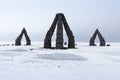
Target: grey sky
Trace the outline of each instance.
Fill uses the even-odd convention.
[[[51,25],[56,14],[57,13],[64,13],[65,17],[66,17],[71,29],[73,32],[75,36],[76,41],[89,41],[89,40],[91,36],[94,32],[96,28],[99,28],[100,32],[102,33],[106,40],[107,41],[120,41],[120,30],[119,32],[120,26],[120,0],[0,0],[0,41],[14,41],[19,34],[23,27],[25,27],[32,41],[43,41],[47,31]]]

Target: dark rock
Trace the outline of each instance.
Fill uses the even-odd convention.
[[[110,44],[107,44],[107,46],[110,46]]]

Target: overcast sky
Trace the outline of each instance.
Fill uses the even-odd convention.
[[[90,38],[96,29],[97,28],[99,29],[106,41],[110,42],[113,41],[120,41],[120,0],[0,0],[0,41],[14,41],[21,31],[24,26],[27,30],[28,34],[30,37],[32,41],[43,41],[46,34],[46,33],[50,27],[57,12],[58,13],[64,13],[65,16],[70,27],[74,34],[76,41],[89,41]],[[56,35],[56,34],[57,33],[53,34]]]

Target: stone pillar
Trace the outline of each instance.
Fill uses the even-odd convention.
[[[58,19],[59,19],[57,25],[57,34],[56,38],[57,36],[56,41],[56,49],[62,49],[63,47],[63,31],[62,20],[62,16],[59,16]]]
[[[45,37],[44,42],[44,48],[51,48],[51,39],[53,34],[58,20],[57,15],[56,16],[52,24]]]
[[[89,43],[90,46],[96,46],[95,41],[94,43],[94,38],[92,36]]]
[[[66,19],[65,18],[64,14],[63,17],[63,24],[68,37],[68,48],[75,48],[75,43],[74,36],[72,32],[73,31],[71,31]]]

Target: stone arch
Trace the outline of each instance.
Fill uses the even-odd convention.
[[[101,34],[97,28],[96,30],[92,37],[91,37],[89,45],[92,46],[96,46],[95,43],[96,36],[98,35],[98,37],[100,41],[100,46],[105,46],[106,42],[102,35]]]
[[[59,13],[57,14],[56,15],[52,24],[45,37],[44,44],[44,48],[51,48],[51,39],[55,29],[55,28],[57,24],[57,34],[56,43],[56,47],[57,49],[61,49],[64,48],[63,45],[63,24],[68,37],[68,48],[75,48],[75,42],[73,34],[69,27],[69,26],[65,18],[64,14],[60,13]]]
[[[29,37],[25,28],[24,27],[20,34],[15,41],[15,45],[17,46],[21,45],[21,41],[24,34],[26,41],[26,45],[31,45],[31,41]]]

